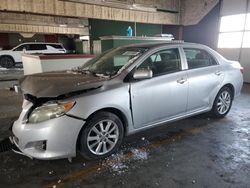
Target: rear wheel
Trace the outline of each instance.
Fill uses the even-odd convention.
[[[86,125],[81,132],[79,140],[80,142],[80,152],[85,158],[90,159],[99,159],[104,158],[110,155],[116,151],[119,147],[121,144],[124,134],[124,130],[122,122],[119,118],[119,117],[112,113],[108,112],[100,112],[96,114],[86,123]]]
[[[11,57],[7,56],[3,56],[2,58],[1,56],[0,62],[0,66],[6,68],[11,68],[15,67],[15,63],[13,59]]]
[[[233,99],[233,95],[232,90],[228,87],[223,87],[219,92],[216,97],[211,112],[212,115],[217,118],[222,118],[227,115],[231,108]]]

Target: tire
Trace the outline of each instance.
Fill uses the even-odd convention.
[[[12,57],[8,56],[2,56],[0,60],[0,66],[4,68],[11,68],[15,67],[15,62]]]
[[[233,99],[233,94],[232,90],[228,87],[223,87],[219,92],[216,97],[214,102],[213,107],[210,113],[211,113],[212,116],[216,118],[222,118],[226,116],[230,110],[232,105]]]
[[[89,159],[102,159],[107,157],[116,151],[120,146],[122,142],[124,135],[124,129],[123,124],[119,117],[116,115],[112,113],[108,112],[99,112],[96,114],[88,120],[81,132],[79,136],[79,147],[80,153],[84,158]],[[101,130],[101,125],[103,128],[103,130]],[[106,152],[105,150],[106,147]]]

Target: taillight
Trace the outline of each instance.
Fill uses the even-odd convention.
[[[243,75],[244,69],[244,67],[241,67],[240,70]]]

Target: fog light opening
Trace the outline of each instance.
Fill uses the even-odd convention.
[[[30,148],[34,148],[41,151],[45,151],[47,148],[47,141],[46,140],[42,140],[42,141],[29,142],[25,147],[26,149]]]

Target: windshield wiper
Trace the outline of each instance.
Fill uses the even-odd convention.
[[[91,74],[97,77],[109,78],[111,76],[108,75],[107,77],[106,75],[101,73],[97,73],[93,71],[91,71],[87,69],[78,69],[77,71],[81,73],[87,74]]]
[[[95,75],[96,74],[92,71],[87,70],[89,69],[82,69],[78,68],[76,69],[72,69],[72,71],[79,73],[87,74],[91,74]]]

